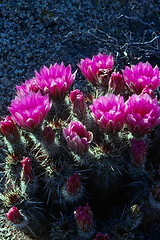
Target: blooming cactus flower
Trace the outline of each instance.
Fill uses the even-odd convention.
[[[23,84],[19,86],[17,84],[16,88],[17,92],[15,93],[20,97],[22,97],[31,91],[35,92],[36,94],[39,90],[39,88],[36,83],[35,78],[33,78],[29,80],[24,81],[26,82],[24,83]]]
[[[68,193],[68,194],[73,195],[75,195],[79,193],[81,189],[81,183],[79,177],[80,176],[76,173],[74,173],[74,175],[68,178],[70,179],[67,180],[66,189]]]
[[[18,129],[11,117],[12,116],[7,116],[4,121],[1,121],[0,124],[0,129],[2,133],[6,138],[8,141],[13,143],[19,140],[20,138],[20,134]]]
[[[77,153],[83,153],[88,151],[88,149],[93,137],[93,134],[90,132],[86,130],[86,129],[81,122],[78,121],[76,122],[71,121],[69,125],[68,126],[68,130],[67,128],[63,128],[63,133],[64,137],[67,142],[68,146],[72,148],[72,150],[76,152]]]
[[[160,81],[159,70],[157,66],[153,69],[151,65],[148,62],[144,63],[141,62],[137,65],[132,65],[130,69],[127,65],[125,68],[126,69],[122,71],[123,73],[124,79],[128,86],[133,92],[137,94],[141,94],[142,92],[146,88],[145,92],[148,92],[148,95],[150,89],[154,91],[155,90],[157,89],[160,84]]]
[[[101,233],[99,233],[95,236],[97,237],[93,240],[110,240],[110,238],[108,234],[105,234],[105,235]]]
[[[90,107],[92,111],[94,119],[98,125],[108,133],[115,133],[121,130],[125,121],[126,111],[126,109],[123,97],[122,97],[119,95],[117,96],[113,94],[107,94],[109,95],[101,96],[98,98],[93,100],[93,104]]]
[[[76,71],[73,75],[71,72],[71,67],[69,64],[66,68],[63,63],[62,61],[61,65],[58,65],[58,63],[56,63],[48,68],[45,65],[40,71],[40,75],[37,71],[35,72],[36,76],[36,81],[38,86],[44,94],[49,94],[51,98],[52,98],[55,100],[63,100],[67,92],[74,80],[76,75]]]
[[[122,76],[119,72],[115,73],[117,72],[113,72],[111,75],[109,82],[109,92],[111,92],[115,94],[116,95],[117,95],[123,92],[125,83]]]
[[[108,77],[111,71],[114,64],[114,60],[112,55],[107,56],[104,54],[98,53],[98,55],[93,56],[92,60],[88,58],[84,59],[81,59],[80,63],[78,66],[87,80],[96,86],[96,85],[103,84],[104,79],[108,78],[107,79],[107,83],[109,79]],[[99,82],[99,80],[103,81]],[[100,79],[98,78],[100,77]],[[101,78],[100,76],[101,75]]]
[[[84,116],[86,112],[86,105],[83,93],[79,90],[77,89],[75,90],[70,92],[70,99],[73,105],[73,112],[77,114],[80,117]]]
[[[144,141],[146,140],[139,139],[141,140],[137,139],[132,139],[130,140],[131,144],[131,149],[133,164],[136,166],[141,166],[144,162],[145,161],[145,157],[147,150],[148,146],[148,142]]]
[[[126,121],[129,129],[134,136],[142,136],[146,134],[151,131],[151,129],[160,123],[160,107],[159,109],[157,98],[153,99],[146,93],[147,94],[139,95],[134,94],[126,101],[127,109]]]
[[[23,216],[16,207],[13,206],[8,212],[7,215],[8,221],[9,219],[12,223],[16,224],[20,224],[23,220],[24,219]]]
[[[35,93],[32,91],[25,95],[21,98],[17,96],[15,98],[11,103],[11,107],[8,107],[14,121],[20,126],[26,129],[27,130],[34,130],[38,128],[41,125],[42,121],[45,117],[51,108],[52,104],[53,103],[49,102],[49,98],[48,95],[43,96],[39,93],[41,92]]]
[[[22,173],[22,181],[29,182],[31,181],[32,177],[32,170],[31,163],[31,159],[27,157],[24,157],[22,161],[23,172]]]
[[[54,143],[55,134],[52,128],[53,127],[47,126],[49,127],[45,127],[43,131],[43,137],[45,144],[50,145],[53,143]]]
[[[75,212],[74,213],[75,218],[78,226],[80,230],[84,231],[85,232],[92,230],[93,226],[93,214],[88,204],[88,202],[85,207],[79,206]]]

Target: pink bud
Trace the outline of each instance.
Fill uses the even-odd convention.
[[[53,127],[48,126],[50,127],[45,127],[43,131],[43,135],[44,141],[47,145],[52,145],[50,144],[54,143],[55,134],[52,128]]]
[[[72,196],[77,194],[79,193],[81,189],[81,185],[79,177],[80,176],[76,173],[74,173],[74,175],[70,177],[69,178],[67,181],[67,191],[71,196],[72,194]]]
[[[148,142],[143,141],[145,140],[139,139],[141,140],[136,139],[132,139],[131,142],[131,151],[133,160],[133,164],[137,166],[141,166],[144,162],[145,161],[145,157],[147,150],[148,146]]]
[[[115,73],[117,72],[113,72],[111,75],[111,77],[109,83],[109,90],[110,92],[115,94],[116,95],[117,95],[123,92],[125,83],[122,76],[119,72]]]
[[[32,169],[31,165],[31,161],[30,158],[26,157],[24,157],[22,161],[23,172],[22,175],[22,181],[29,182],[31,181],[32,175],[31,169]]]
[[[68,144],[68,146],[72,148],[72,150],[76,152],[77,153],[83,153],[87,152],[90,144],[93,138],[93,134],[91,132],[87,131],[84,125],[80,122],[79,121],[75,122],[71,121],[69,125],[68,126],[68,130],[67,128],[63,128],[63,133],[64,137],[66,140]]]
[[[12,223],[16,224],[20,224],[23,220],[24,219],[20,212],[19,211],[16,207],[12,207],[8,212],[7,215],[8,221],[9,219]]]
[[[81,92],[79,92],[81,91],[77,89],[75,90],[70,92],[70,99],[73,105],[73,112],[77,114],[80,117],[84,116],[86,112],[86,105],[83,93]]]
[[[5,136],[8,141],[13,143],[19,140],[20,139],[20,135],[19,131],[14,122],[10,116],[7,116],[4,121],[1,121],[0,124],[0,129],[3,135]]]
[[[110,238],[108,234],[105,234],[105,235],[101,233],[99,233],[95,236],[97,237],[93,240],[110,240]]]
[[[84,231],[85,232],[92,230],[93,226],[93,214],[88,204],[88,202],[85,207],[81,207],[80,205],[74,213],[75,218],[78,226],[80,230]]]

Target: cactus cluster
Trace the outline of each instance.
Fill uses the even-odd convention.
[[[114,66],[114,57],[99,53],[91,59],[87,58],[80,61],[79,68],[91,86],[91,91],[82,92],[78,89],[68,92],[76,77],[76,71],[72,74],[70,64],[66,68],[63,63],[56,63],[48,68],[44,65],[39,74],[36,70],[34,78],[25,81],[21,86],[16,86],[16,96],[8,109],[11,115],[1,119],[0,127],[2,151],[5,157],[1,161],[1,191],[0,195],[1,213],[0,219],[1,223],[0,236],[4,239],[46,239],[63,240],[74,239],[104,240],[133,239],[138,235],[138,228],[143,229],[158,220],[160,205],[160,187],[158,155],[152,158],[152,151],[158,150],[160,139],[160,109],[156,93],[160,84],[160,77],[158,67],[153,68],[148,62],[130,66],[118,72]]]

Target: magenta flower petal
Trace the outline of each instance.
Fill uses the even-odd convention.
[[[114,95],[115,94],[107,94],[109,95],[98,97],[100,98],[94,99],[93,103],[90,107],[92,111],[95,122],[103,129],[108,133],[115,133],[121,130],[125,121],[126,111],[125,103],[124,102],[123,97]]]
[[[147,93],[145,94],[138,95],[134,94],[130,97],[126,103],[127,107],[127,114],[126,118],[128,127],[132,134],[136,136],[142,136],[145,134],[146,134],[151,131],[153,127],[154,127],[160,123],[160,108],[159,108],[157,99],[152,99]]]
[[[99,76],[102,72],[107,74],[108,76],[112,69],[112,68],[114,64],[114,60],[112,55],[107,56],[103,53],[104,54],[99,53],[98,55],[93,56],[92,60],[88,58],[84,59],[81,59],[80,63],[78,66],[83,74],[89,82],[90,82],[94,85],[100,84],[99,83]]]
[[[17,92],[15,93],[20,97],[22,97],[27,94],[31,91],[35,92],[36,93],[40,90],[36,83],[35,78],[32,79],[28,80],[26,80],[23,84],[19,86],[17,84],[16,88]]]
[[[64,98],[67,93],[67,92],[74,80],[76,75],[76,71],[73,75],[71,72],[71,67],[69,64],[66,68],[63,63],[62,61],[61,65],[59,65],[56,63],[48,68],[45,65],[40,71],[40,75],[37,71],[35,72],[36,76],[36,81],[38,86],[44,94],[49,94],[51,98],[52,98],[55,100],[60,100],[64,99]]]
[[[81,122],[73,122],[72,120],[68,126],[68,130],[67,128],[63,128],[63,133],[64,137],[67,142],[68,146],[72,148],[76,153],[83,153],[88,151],[88,149],[93,137],[93,134],[90,132],[86,130],[86,129]]]
[[[22,97],[23,98],[16,96],[15,98],[11,103],[11,107],[8,108],[11,114],[14,121],[20,126],[26,129],[31,130],[37,129],[41,124],[43,120],[44,119],[51,108],[52,104],[52,102],[49,102],[49,98],[48,95],[43,96],[39,93],[41,92],[35,93],[31,91],[32,92],[30,92]]]
[[[155,90],[159,87],[160,83],[160,79],[159,70],[157,66],[153,69],[151,65],[148,62],[144,63],[141,62],[137,65],[132,65],[130,69],[127,65],[127,68],[126,66],[124,71],[123,69],[123,75],[124,79],[128,86],[134,93],[139,94],[140,94],[145,92],[149,94],[154,94],[151,92]]]

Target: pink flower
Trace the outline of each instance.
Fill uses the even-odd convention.
[[[147,91],[148,89],[148,93],[149,95],[149,89],[153,90],[153,91],[157,89],[159,87],[160,83],[160,81],[159,70],[157,66],[153,69],[151,65],[148,62],[144,63],[141,62],[137,65],[132,65],[130,69],[127,65],[123,71],[124,80],[125,80],[128,86],[133,92],[137,94],[141,94],[144,89],[147,88],[145,91]]]
[[[41,92],[35,93],[32,91],[25,95],[21,98],[17,96],[15,98],[11,103],[11,107],[8,108],[11,114],[14,121],[19,125],[24,128],[28,130],[33,130],[38,128],[41,124],[43,120],[51,108],[52,104],[53,103],[49,102],[49,98],[48,95],[43,96],[39,93]]]
[[[50,145],[53,143],[54,143],[55,134],[52,128],[53,127],[47,126],[49,127],[45,127],[43,131],[43,137],[45,144]]]
[[[140,140],[138,139],[132,139],[131,142],[131,146],[132,160],[134,165],[136,166],[140,166],[144,163],[147,150],[148,146],[148,142],[145,141],[141,139]]]
[[[94,119],[98,125],[108,133],[115,133],[121,130],[125,121],[126,111],[126,109],[123,97],[122,97],[119,95],[117,96],[113,94],[107,94],[109,95],[101,96],[98,98],[93,100],[93,104],[90,107],[92,111]]]
[[[72,148],[72,150],[76,152],[77,153],[83,153],[88,151],[88,149],[93,137],[93,134],[90,132],[88,130],[88,133],[85,127],[84,127],[82,123],[78,121],[76,122],[71,121],[69,125],[68,126],[68,130],[67,128],[63,128],[63,133],[64,137],[67,142],[68,146]]]
[[[93,214],[88,204],[88,202],[85,207],[79,206],[75,212],[74,213],[75,218],[78,226],[80,230],[84,231],[85,232],[92,230],[93,226]]]
[[[39,90],[39,89],[36,83],[35,78],[32,79],[28,80],[26,80],[23,84],[19,86],[17,84],[16,88],[17,90],[16,94],[20,97],[22,97],[31,91],[35,92],[36,94]]]
[[[153,99],[146,93],[147,94],[139,95],[133,94],[128,100],[126,103],[127,107],[127,114],[126,119],[129,130],[131,131],[133,135],[138,136],[142,136],[145,134],[146,134],[151,131],[153,127],[154,127],[160,123],[160,107],[159,109],[157,98]]]
[[[77,89],[75,90],[70,92],[70,99],[73,105],[73,112],[77,114],[80,117],[84,116],[86,112],[86,105],[83,93],[81,92],[79,92],[81,91]]]
[[[93,56],[92,60],[88,58],[84,59],[85,60],[81,59],[80,63],[78,66],[87,80],[93,84],[95,86],[100,84],[105,85],[108,83],[109,77],[108,77],[111,71],[114,64],[114,60],[112,55],[107,56],[103,53],[104,54],[99,53],[98,55]],[[107,82],[107,83],[104,82],[108,81]]]
[[[12,207],[8,212],[7,215],[8,221],[9,219],[12,223],[16,224],[20,224],[23,220],[24,219],[23,216],[16,207]]]
[[[74,173],[74,175],[70,177],[69,178],[67,181],[66,187],[67,191],[68,194],[73,196],[79,193],[81,189],[81,183],[79,177],[80,176],[76,173]]]
[[[32,177],[32,171],[31,162],[30,158],[26,157],[24,157],[22,161],[23,172],[22,173],[22,181],[25,181],[26,183],[31,181]]]
[[[71,67],[69,64],[66,68],[63,63],[62,61],[61,65],[58,65],[58,63],[56,63],[48,68],[45,65],[40,71],[40,75],[37,71],[35,72],[36,76],[36,81],[38,86],[44,94],[49,94],[51,98],[52,98],[55,100],[63,100],[67,92],[74,80],[76,75],[76,71],[74,74],[71,74]]]
[[[19,140],[20,139],[20,135],[19,131],[14,122],[10,116],[7,116],[4,121],[1,121],[0,124],[0,129],[3,135],[5,136],[8,141],[13,143]]]
[[[108,234],[105,234],[105,235],[101,233],[99,233],[95,236],[97,237],[93,240],[110,240],[110,238]]]
[[[115,73],[117,72],[113,72],[111,75],[111,77],[109,81],[109,91],[115,94],[116,95],[121,94],[119,93],[123,93],[124,89],[125,82],[124,81],[122,76],[119,72]]]

